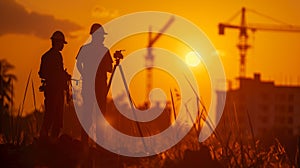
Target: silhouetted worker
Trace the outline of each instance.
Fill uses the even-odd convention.
[[[106,101],[108,88],[107,83],[107,72],[112,72],[112,63],[113,63],[109,49],[105,47],[103,43],[105,38],[104,36],[106,34],[101,24],[96,23],[91,26],[90,33],[92,37],[91,42],[81,47],[81,48],[76,58],[77,60],[77,68],[81,74],[82,80],[82,93],[84,109],[84,114],[83,114],[85,128],[91,129],[92,121],[94,105],[96,105],[96,100],[99,106],[102,113],[106,113]],[[84,130],[82,132],[82,140],[87,143],[88,139],[88,136]],[[99,138],[99,134],[97,132],[99,124],[100,123],[96,123],[96,131],[97,139]]]
[[[52,44],[52,48],[43,55],[41,59],[40,69],[38,73],[43,82],[43,84],[40,89],[45,92],[44,93],[45,98],[44,102],[45,106],[45,111],[44,118],[40,134],[41,137],[47,137],[50,133],[52,137],[57,138],[63,125],[63,120],[64,98],[64,92],[67,88],[67,82],[71,77],[64,69],[62,56],[60,52],[66,43],[64,35],[61,31],[55,31],[51,37]]]

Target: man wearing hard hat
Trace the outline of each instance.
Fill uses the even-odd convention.
[[[81,47],[77,56],[77,68],[81,75],[82,81],[82,94],[84,109],[83,107],[82,118],[85,120],[81,123],[85,129],[82,133],[82,138],[83,142],[88,143],[88,136],[86,132],[88,132],[92,125],[93,111],[95,107],[97,100],[100,109],[102,113],[105,113],[106,109],[107,85],[107,72],[112,72],[112,64],[113,62],[108,48],[103,45],[106,33],[103,28],[101,24],[96,23],[91,26],[90,33],[92,38],[91,42]],[[99,127],[99,122],[96,121],[96,133],[97,139],[102,137],[99,133],[98,125]]]
[[[52,138],[57,138],[59,135],[63,125],[63,120],[64,98],[64,92],[67,88],[67,82],[71,77],[64,69],[62,54],[60,52],[64,48],[64,44],[68,44],[66,43],[64,34],[60,31],[55,31],[51,37],[52,45],[51,49],[49,50],[42,56],[41,61],[40,68],[38,73],[44,84],[40,87],[40,91],[44,91],[45,101],[44,99],[45,111],[44,118],[40,134],[41,137],[48,137],[50,133]]]

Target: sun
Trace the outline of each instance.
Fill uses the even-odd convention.
[[[196,52],[192,51],[188,53],[187,53],[185,57],[186,64],[192,67],[195,67],[199,65],[200,61],[200,54]]]

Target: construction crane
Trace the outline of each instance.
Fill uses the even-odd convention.
[[[251,47],[248,43],[248,35],[247,30],[252,30],[250,31],[254,32],[258,30],[269,31],[277,31],[296,32],[300,32],[300,26],[290,25],[272,18],[250,9],[247,9],[247,11],[250,11],[267,18],[277,22],[281,24],[274,25],[258,24],[252,24],[246,23],[246,9],[244,6],[241,11],[241,20],[240,25],[235,25],[227,23],[221,23],[218,25],[219,29],[219,35],[224,35],[225,33],[225,28],[237,29],[240,31],[239,36],[239,41],[237,45],[238,50],[239,48],[240,56],[240,69],[239,74],[242,78],[246,76],[246,54],[247,50]]]
[[[152,37],[152,30],[150,25],[149,30],[148,38],[149,38],[147,49],[147,54],[145,58],[146,74],[146,98],[145,105],[147,108],[149,104],[147,98],[152,88],[153,79],[152,75],[152,71],[154,60],[154,56],[152,52],[152,48],[154,44],[161,36],[167,29],[172,23],[174,21],[174,17],[171,17],[170,19],[159,32],[155,37]]]

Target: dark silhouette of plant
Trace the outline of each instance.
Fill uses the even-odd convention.
[[[14,66],[4,59],[0,59],[0,119],[1,123],[0,128],[0,133],[1,133],[4,131],[2,130],[3,122],[4,117],[8,115],[10,111],[11,112],[12,112],[13,102],[13,81],[17,79],[15,75],[9,72],[13,69],[14,69]]]
[[[4,59],[3,59],[1,60],[0,61],[0,104],[1,110],[5,108],[3,107],[9,107],[11,103],[12,101],[13,103],[13,86],[12,82],[17,79],[15,75],[9,72],[10,70],[14,69],[14,66]]]

